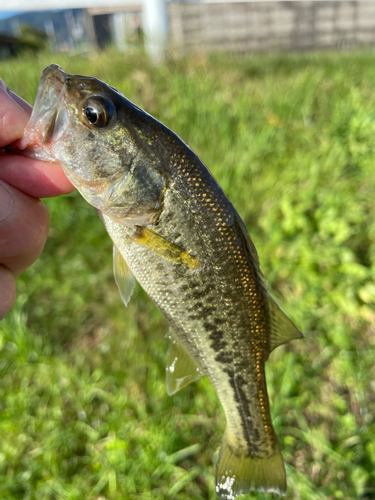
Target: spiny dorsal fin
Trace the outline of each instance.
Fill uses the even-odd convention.
[[[168,353],[168,357],[166,369],[166,382],[168,395],[171,395],[178,391],[192,382],[200,378],[202,374],[196,363],[181,344],[176,339],[172,333],[170,336],[170,343]]]
[[[120,294],[123,301],[126,307],[127,307],[135,287],[135,279],[128,265],[120,252],[114,244],[113,251],[113,264],[115,281],[119,289]]]
[[[266,298],[268,307],[271,334],[270,335],[270,352],[277,347],[291,340],[303,338],[303,334],[299,331],[292,321],[285,315],[273,299],[267,294]]]
[[[246,243],[247,248],[251,257],[252,262],[256,269],[259,275],[259,276],[263,278],[263,275],[260,269],[260,266],[258,254],[254,244],[252,241],[250,236],[242,219],[238,216],[237,219],[236,218],[240,231],[241,231]]]

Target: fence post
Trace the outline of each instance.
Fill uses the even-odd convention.
[[[165,59],[168,35],[168,21],[166,0],[143,0],[143,24],[145,39],[145,48],[152,62],[157,63],[161,62]]]

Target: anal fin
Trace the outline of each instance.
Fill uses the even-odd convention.
[[[200,378],[202,374],[197,364],[180,343],[171,334],[166,370],[166,379],[167,391],[169,395],[172,395],[192,382]]]

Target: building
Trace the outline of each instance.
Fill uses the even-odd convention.
[[[310,0],[271,1],[267,0],[249,1],[221,0],[184,1],[148,0],[33,0],[33,9],[52,8],[70,8],[74,6],[84,9],[84,24],[86,36],[92,48],[101,48],[110,42],[115,43],[120,50],[124,50],[131,45],[144,42],[148,50],[155,58],[168,46],[181,53],[193,50],[214,50],[242,52],[292,50],[333,49],[349,48],[375,44],[375,1],[332,0],[328,1]],[[27,0],[14,0],[12,8],[29,9],[30,5]]]

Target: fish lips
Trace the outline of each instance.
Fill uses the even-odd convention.
[[[33,111],[29,121],[26,127],[24,135],[17,145],[24,155],[46,161],[52,162],[57,161],[52,151],[53,142],[61,138],[67,131],[68,113],[64,105],[63,106],[66,83],[68,76],[60,66],[53,64],[44,69],[42,73]]]

